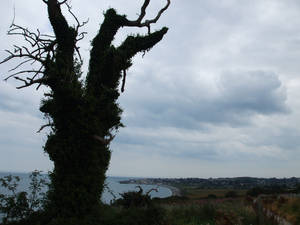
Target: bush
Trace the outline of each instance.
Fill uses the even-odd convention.
[[[112,204],[115,205],[121,206],[125,208],[140,207],[147,207],[151,206],[153,202],[151,199],[150,194],[153,190],[157,191],[157,189],[152,189],[145,194],[143,194],[143,190],[140,186],[136,186],[141,190],[137,191],[131,191],[120,194],[122,198],[115,200],[116,201]]]
[[[116,200],[112,205],[113,206],[108,209],[111,213],[105,215],[109,215],[110,219],[106,218],[106,221],[104,221],[100,224],[119,225],[160,225],[164,224],[165,210],[154,203],[150,196],[151,191],[158,191],[155,189],[151,189],[145,194],[143,194],[143,189],[138,185],[139,191],[131,191],[120,194],[121,198]],[[117,214],[113,217],[111,217],[111,214],[115,214],[113,213]]]
[[[46,181],[42,177],[40,171],[33,171],[30,176],[31,180],[28,193],[23,191],[21,192],[17,192],[17,188],[21,179],[17,176],[10,175],[0,178],[0,183],[2,187],[8,190],[9,194],[3,195],[5,194],[0,194],[0,212],[4,215],[3,220],[3,224],[8,224],[6,223],[17,221],[24,220],[32,215],[36,211],[42,210],[44,201],[46,196],[42,192],[43,187],[47,185]]]

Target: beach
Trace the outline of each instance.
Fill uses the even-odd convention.
[[[173,186],[167,185],[159,185],[160,187],[164,187],[169,189],[170,191],[171,189],[172,195],[172,196],[176,196],[181,197],[182,196],[181,191],[179,188]]]

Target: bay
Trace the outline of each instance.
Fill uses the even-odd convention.
[[[115,198],[117,199],[121,197],[120,194],[130,191],[136,191],[140,190],[138,189],[136,184],[121,184],[118,182],[131,179],[134,177],[108,177],[106,180],[107,187],[104,191],[101,199],[104,203],[109,204]],[[154,197],[163,198],[171,196],[172,194],[171,190],[165,187],[158,186],[154,185],[140,185],[144,192],[145,193],[154,188],[155,188],[159,191],[157,192],[153,191],[149,194],[153,199]],[[29,187],[30,183],[29,173],[8,173],[0,172],[0,177],[3,177],[8,175],[17,176],[21,179],[20,180],[17,190],[17,192],[22,191],[29,191]],[[0,186],[0,194],[8,194],[7,190]],[[43,178],[49,181],[48,176],[49,175],[44,174],[43,173]],[[47,188],[42,191],[47,192]]]

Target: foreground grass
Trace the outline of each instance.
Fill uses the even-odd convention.
[[[233,190],[227,189],[203,189],[191,186],[182,186],[180,188],[186,197],[190,199],[201,199],[210,197],[221,198],[227,197],[228,194],[233,193],[235,194],[235,197],[242,197],[246,196],[246,194],[247,190],[231,189]]]
[[[149,206],[143,207],[133,207],[125,208],[121,206],[103,206],[99,214],[86,217],[78,218],[71,221],[67,221],[59,220],[50,222],[40,223],[43,218],[38,218],[16,223],[11,223],[14,225],[35,225],[39,224],[64,225],[140,225],[258,225],[255,213],[249,204],[248,206],[244,201],[235,199],[236,200],[224,200],[204,201],[182,200],[165,203],[154,203]]]
[[[285,219],[291,223],[292,224],[300,224],[300,198],[298,197],[286,196],[280,195],[278,196],[268,196],[264,198],[263,199],[263,203],[265,208],[269,210],[276,215],[280,216],[280,217]]]
[[[257,224],[256,215],[251,206],[247,205],[241,200],[209,200],[205,201],[188,201],[181,204],[168,204],[163,206],[166,211],[166,216],[168,224],[181,225],[200,225],[204,224],[215,225],[248,225],[252,224],[253,225]]]

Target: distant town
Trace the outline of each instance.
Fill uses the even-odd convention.
[[[187,186],[194,186],[195,188],[210,189],[249,189],[257,187],[278,186],[288,188],[294,188],[300,185],[300,178],[293,177],[289,178],[266,178],[244,177],[238,177],[234,178],[210,178],[206,179],[202,178],[143,178],[124,180],[119,183],[126,184],[140,184],[159,185],[176,186],[174,187]]]

